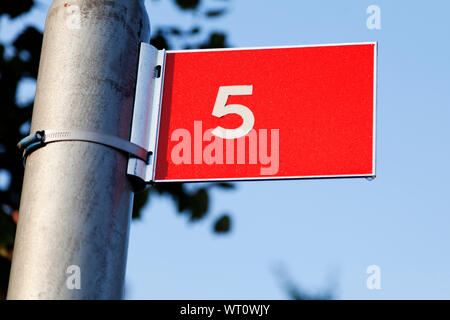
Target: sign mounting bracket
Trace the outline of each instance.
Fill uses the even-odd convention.
[[[153,184],[155,176],[155,167],[160,113],[164,80],[165,60],[166,54],[165,50],[159,50],[147,43],[142,43],[140,49],[140,53],[134,106],[131,130],[130,142],[134,143],[148,151],[149,155],[147,162],[135,157],[130,157],[128,161],[127,172],[138,189],[144,188],[146,184]]]

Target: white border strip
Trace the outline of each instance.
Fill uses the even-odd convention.
[[[341,46],[364,45],[377,45],[377,41],[373,42],[346,43],[324,44],[301,45],[287,46],[274,46],[252,47],[226,48],[205,49],[181,50],[167,50],[166,53],[196,53],[201,52],[234,51],[257,50],[277,49],[300,48],[320,47]]]
[[[160,77],[156,83],[153,95],[151,132],[150,143],[151,141],[150,150],[153,152],[151,162],[151,177],[150,182],[154,182],[156,173],[157,156],[159,136],[160,122],[163,96],[166,55],[166,50],[159,50],[157,55],[157,59],[156,64],[161,66],[161,71]]]
[[[372,178],[371,174],[346,174],[342,175],[330,175],[308,176],[272,176],[274,177],[268,176],[265,177],[261,176],[257,177],[235,178],[219,178],[197,179],[181,179],[155,180],[156,183],[171,182],[210,182],[233,181],[256,181],[279,180],[284,180],[307,179],[314,179],[337,178]]]
[[[376,150],[377,150],[376,146],[377,142],[376,135],[377,129],[376,131],[377,121],[377,89],[378,59],[378,43],[374,42],[374,79],[373,100],[373,170],[373,176],[375,179],[376,173]]]

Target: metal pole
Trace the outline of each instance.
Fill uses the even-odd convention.
[[[132,187],[126,176],[127,156],[119,151],[95,143],[76,141],[51,143],[33,152],[27,159],[8,295],[8,299],[122,299],[133,194]],[[129,140],[140,42],[149,42],[150,33],[148,17],[142,0],[55,0],[47,16],[31,130],[61,130],[76,129],[104,133]]]

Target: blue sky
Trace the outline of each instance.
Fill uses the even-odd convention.
[[[356,0],[288,1],[235,0],[230,2],[228,15],[205,23],[210,30],[227,30],[229,43],[234,47],[271,46],[378,41],[377,178],[372,181],[361,179],[252,182],[238,182],[236,191],[214,191],[210,216],[194,225],[176,213],[173,203],[167,198],[155,198],[147,205],[142,219],[132,223],[127,272],[127,299],[283,299],[287,297],[274,273],[275,266],[283,264],[294,282],[311,294],[334,284],[335,297],[339,299],[450,299],[450,256],[448,252],[450,218],[448,193],[450,153],[449,143],[450,97],[450,45],[448,41],[450,2],[442,0],[429,2],[417,1]],[[196,17],[180,13],[168,0],[146,1],[152,26],[179,23],[186,28],[194,24]],[[28,22],[43,28],[48,1],[41,0],[42,6],[13,25],[4,18],[0,23],[0,39],[8,41]],[[212,220],[224,212],[232,213],[233,229],[229,235],[218,236],[211,232]],[[381,8],[381,30],[367,30],[366,25],[366,8],[373,3]],[[369,290],[366,286],[366,267],[374,264],[381,268],[381,290]],[[29,83],[20,94],[21,99],[32,97],[34,85]]]

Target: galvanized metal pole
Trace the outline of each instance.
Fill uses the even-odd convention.
[[[17,232],[7,299],[122,299],[133,194],[132,187],[126,176],[127,156],[119,151],[95,143],[76,141],[49,144],[33,152],[27,159]],[[149,41],[149,23],[143,0],[55,0],[47,16],[31,131],[75,129],[100,132],[129,140],[140,43]]]

